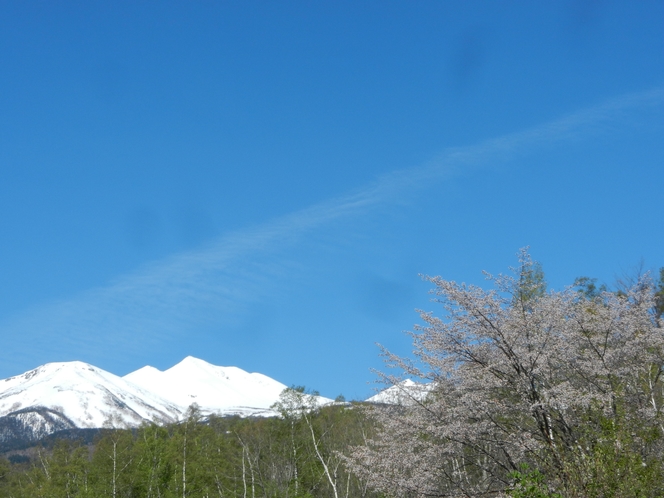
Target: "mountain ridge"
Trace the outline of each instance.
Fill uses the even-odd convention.
[[[89,364],[79,361],[48,363],[18,375],[0,381],[0,443],[21,439],[34,440],[62,430],[136,427],[144,423],[166,424],[183,420],[191,404],[196,404],[203,415],[273,416],[278,414],[269,407],[279,400],[279,395],[288,386],[259,373],[249,373],[237,367],[223,367],[189,356],[164,372],[148,365],[121,377]],[[317,396],[314,401],[320,405],[331,403],[331,399]]]

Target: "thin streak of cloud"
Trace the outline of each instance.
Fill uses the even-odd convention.
[[[627,114],[640,109],[661,106],[664,101],[664,89],[658,88],[651,91],[629,95],[524,131],[506,135],[471,146],[449,149],[420,167],[401,170],[384,175],[371,185],[340,197],[323,202],[255,227],[224,235],[201,249],[182,253],[148,265],[133,273],[121,277],[106,287],[92,289],[73,298],[26,311],[3,324],[0,329],[4,335],[18,338],[12,348],[4,348],[5,363],[19,362],[30,341],[47,342],[50,359],[66,359],[68,352],[97,357],[104,351],[125,351],[128,356],[208,325],[233,324],[276,276],[289,270],[287,258],[268,258],[279,251],[292,246],[306,233],[337,220],[356,217],[446,179],[473,169],[498,167],[513,157],[526,154],[538,147],[550,146],[600,133],[613,123],[622,122]]]

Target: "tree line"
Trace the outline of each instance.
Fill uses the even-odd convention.
[[[377,496],[342,464],[341,452],[350,445],[359,444],[373,433],[370,423],[353,404],[343,403],[318,408],[302,388],[290,388],[283,393],[276,407],[281,413],[280,417],[257,418],[221,417],[204,418],[195,406],[190,408],[186,418],[179,423],[164,426],[149,424],[136,429],[103,429],[92,446],[66,439],[58,440],[51,449],[35,448],[29,462],[12,463],[0,460],[0,496],[16,498],[37,498],[110,497],[114,498],[227,497],[257,498],[262,497],[328,497],[332,498],[369,497]]]

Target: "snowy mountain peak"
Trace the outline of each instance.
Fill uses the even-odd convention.
[[[115,375],[83,362],[71,362],[49,363],[15,377],[0,381],[0,416],[4,416],[22,409],[38,406],[48,408],[66,415],[77,427],[87,428],[101,427],[110,422],[133,426],[145,420],[156,420],[162,422],[176,420],[180,412],[179,407],[131,384]]]
[[[160,423],[173,422],[183,418],[189,406],[196,403],[204,414],[233,415],[277,415],[270,408],[279,398],[286,385],[259,373],[249,373],[237,367],[223,367],[189,356],[164,372],[148,365],[122,377],[80,361],[49,363],[14,377],[0,381],[0,416],[11,426],[39,425],[36,434],[55,430],[68,424],[79,428],[122,427],[134,427],[142,423],[154,421]],[[316,403],[322,405],[333,401],[319,396]]]
[[[223,367],[217,367],[209,363],[204,360],[191,356],[187,356],[182,360],[170,369],[191,368],[210,368],[208,367],[225,368]]]
[[[205,376],[210,374],[213,372],[222,372],[228,369],[232,369],[236,367],[222,367],[213,365],[203,360],[190,356],[188,356],[180,362],[165,371],[172,375],[181,375],[185,376],[194,375],[200,376],[201,375]]]
[[[434,385],[430,383],[429,384],[417,383],[410,379],[406,379],[396,384],[391,386],[381,391],[375,395],[365,400],[370,403],[399,404],[408,405],[424,401]]]
[[[66,376],[71,374],[78,375],[83,372],[87,371],[89,372],[98,373],[99,369],[86,363],[78,361],[73,361],[71,362],[54,362],[43,365],[18,376],[12,377],[4,380],[4,387],[24,382],[29,381],[35,377],[41,377],[49,375],[62,375]]]
[[[262,374],[249,373],[239,368],[215,366],[203,360],[189,356],[177,364],[163,372],[151,367],[141,369],[126,375],[124,379],[144,389],[168,398],[185,409],[195,402],[204,413],[233,414],[247,415],[252,414],[271,414],[269,407],[275,403],[286,386]]]
[[[141,368],[131,373],[124,376],[123,378],[127,380],[131,376],[144,376],[154,375],[160,373],[161,373],[161,371],[154,367],[148,365]]]
[[[176,375],[184,377],[190,377],[192,376],[205,378],[210,376],[231,381],[231,380],[244,379],[256,375],[245,371],[237,367],[231,366],[226,367],[213,365],[205,361],[191,356],[188,356],[177,364],[164,372],[172,376]]]

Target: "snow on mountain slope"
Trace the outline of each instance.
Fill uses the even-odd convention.
[[[144,422],[168,423],[183,419],[189,405],[196,403],[204,414],[234,415],[247,416],[255,415],[270,416],[278,414],[269,407],[278,401],[285,385],[259,373],[249,373],[235,367],[220,367],[192,357],[188,357],[175,366],[163,372],[149,366],[144,367],[123,377],[119,377],[96,367],[79,361],[46,364],[23,374],[0,381],[0,428],[6,426],[6,438],[14,434],[27,434],[31,426],[37,436],[72,426],[79,428],[123,427],[135,427]],[[332,403],[330,399],[316,396],[315,403],[321,405]]]
[[[31,407],[13,412],[8,415],[0,417],[0,447],[10,447],[14,444],[20,444],[26,442],[35,442],[43,437],[58,431],[67,430],[76,428],[75,424],[62,414],[44,407]]]
[[[138,426],[143,421],[157,420],[162,423],[177,420],[181,412],[178,406],[132,384],[115,375],[83,362],[49,363],[23,374],[0,381],[0,417],[22,409],[38,406],[47,408],[63,414],[79,428],[99,428],[113,420],[112,425]]]
[[[427,384],[417,383],[408,378],[392,386],[381,391],[375,395],[367,399],[366,402],[373,403],[396,404],[409,405],[419,401],[423,401],[431,390],[433,384]]]
[[[123,379],[143,389],[164,397],[186,409],[191,404],[196,403],[204,413],[212,413],[224,415],[274,415],[275,413],[268,408],[279,399],[280,394],[287,386],[260,373],[249,373],[237,367],[226,367],[216,366],[199,359],[189,356],[176,365],[164,371],[148,366],[126,375]],[[318,398],[318,404],[325,404],[333,401],[326,398]]]

